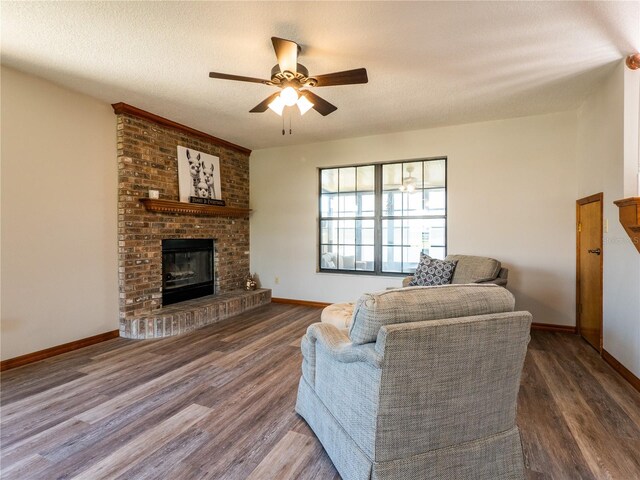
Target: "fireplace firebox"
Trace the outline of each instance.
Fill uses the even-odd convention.
[[[212,294],[214,293],[214,239],[167,239],[162,241],[162,251],[163,305],[167,305]]]

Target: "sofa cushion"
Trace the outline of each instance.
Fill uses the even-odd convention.
[[[349,332],[349,337],[354,344],[363,344],[376,341],[378,332],[382,326],[403,323],[498,313],[514,311],[515,299],[509,291],[496,285],[486,284],[484,285],[448,285],[429,287],[412,287],[362,295],[356,304],[352,322]]]
[[[430,286],[450,284],[455,270],[457,261],[451,261],[435,259],[426,254],[420,253],[420,261],[416,269],[412,279],[409,283],[409,286]]]
[[[495,279],[499,274],[501,267],[501,263],[494,259],[486,257],[466,255],[448,255],[445,260],[458,262],[455,269],[451,283],[456,284],[478,283]]]

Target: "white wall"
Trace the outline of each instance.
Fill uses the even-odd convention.
[[[640,256],[618,220],[618,209],[612,202],[627,196],[637,196],[638,134],[638,93],[640,72],[630,72],[621,62],[599,87],[585,102],[578,111],[578,189],[580,198],[599,192],[604,192],[604,216],[608,231],[604,233],[603,312],[603,343],[606,350],[636,375],[640,377]]]
[[[115,117],[109,105],[2,66],[0,79],[2,136],[1,153],[1,271],[2,279],[1,302],[1,358],[6,359],[108,331],[118,329],[116,200],[117,178]]]
[[[449,215],[449,253],[486,255],[499,259],[510,269],[509,288],[516,296],[518,308],[532,311],[535,322],[575,325],[575,182],[576,112],[553,114],[304,145],[254,151],[251,156],[251,253],[252,271],[257,272],[263,286],[274,289],[272,296],[326,302],[353,301],[363,293],[400,285],[401,278],[317,273],[318,167],[441,156],[448,156]]]

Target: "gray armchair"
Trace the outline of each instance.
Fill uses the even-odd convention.
[[[456,284],[478,283],[483,284],[494,284],[506,287],[508,278],[508,269],[502,267],[499,261],[491,258],[478,256],[466,255],[448,255],[445,260],[458,260],[451,283]],[[409,276],[403,279],[403,287],[407,287],[413,278],[413,276]]]
[[[531,316],[528,312],[514,312],[514,298],[507,290],[493,285],[449,285],[438,287],[416,287],[364,295],[357,303],[350,330],[340,330],[333,325],[319,323],[310,326],[302,341],[303,362],[296,409],[314,431],[344,480],[441,479],[522,479],[524,466],[519,432],[515,422],[517,392],[529,336]]]

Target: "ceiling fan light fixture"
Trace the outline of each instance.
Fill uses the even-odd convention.
[[[320,75],[310,76],[308,69],[297,61],[302,51],[300,45],[293,41],[276,37],[271,37],[272,43],[278,63],[271,70],[271,75],[269,79],[227,74],[219,72],[209,72],[209,78],[262,84],[281,89],[274,92],[248,112],[253,113],[262,113],[270,109],[280,116],[284,115],[284,107],[297,105],[302,115],[311,108],[315,110],[322,116],[326,116],[337,110],[336,106],[307,89],[313,87],[327,87],[343,85],[351,85],[368,83],[368,76],[365,68],[360,68]]]
[[[315,105],[307,99],[305,95],[301,95],[298,99],[296,103],[299,109],[301,115],[303,115]]]
[[[283,110],[285,106],[285,103],[281,97],[281,95],[278,95],[268,106],[271,110],[277,114],[277,115],[282,116]]]
[[[296,104],[299,98],[298,92],[292,87],[288,86],[283,89],[279,96],[282,100],[285,106],[289,106],[290,107]]]

